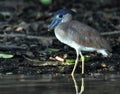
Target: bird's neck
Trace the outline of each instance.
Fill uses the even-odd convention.
[[[61,23],[65,23],[71,21],[73,19],[63,19],[61,22]]]
[[[72,15],[68,14],[66,14],[62,20],[61,22],[64,23],[64,22],[68,22],[72,20]]]

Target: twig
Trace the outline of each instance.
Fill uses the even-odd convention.
[[[41,40],[46,39],[52,39],[52,40],[57,38],[53,37],[46,37],[36,36],[23,34],[0,34],[0,37],[20,37],[30,39],[36,39],[40,40],[43,39]]]
[[[16,50],[14,49],[19,50],[25,50],[29,47],[25,47],[13,45],[6,45],[0,44],[0,50],[14,50],[12,49]]]
[[[114,31],[110,32],[105,32],[100,34],[104,36],[106,35],[110,36],[111,35],[120,35],[120,31]]]

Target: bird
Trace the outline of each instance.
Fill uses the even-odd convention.
[[[82,53],[82,51],[92,52],[95,51],[98,53],[102,54],[104,57],[108,57],[110,52],[112,51],[111,47],[108,41],[103,38],[97,30],[93,28],[92,27],[80,22],[80,21],[76,19],[74,21],[73,17],[78,14],[74,11],[73,10],[64,8],[65,9],[60,9],[55,12],[54,15],[53,20],[49,26],[48,27],[48,31],[52,30],[53,28],[54,30],[55,35],[59,41],[71,47],[76,50],[76,58],[73,70],[72,69],[71,75],[74,75],[75,71],[76,68],[79,60],[79,56],[81,56],[82,66],[82,70],[81,72],[83,76],[84,74],[84,67],[85,59]]]

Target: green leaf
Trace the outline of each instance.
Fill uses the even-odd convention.
[[[48,52],[58,52],[60,49],[48,48]]]
[[[6,75],[12,75],[14,73],[10,72],[7,72]]]
[[[75,59],[66,59],[66,62],[69,63],[74,63],[75,61]],[[86,55],[84,56],[85,62],[89,60],[90,57]],[[81,57],[79,61],[81,62],[82,61]]]
[[[15,55],[8,54],[0,54],[0,58],[11,58]]]
[[[43,4],[50,4],[52,1],[53,0],[38,0]]]
[[[75,61],[75,59],[66,59],[66,62],[69,63],[74,63]]]
[[[46,51],[41,51],[39,52],[41,57],[42,56],[43,56],[49,53],[56,52],[60,51],[60,49],[48,48],[46,53]]]

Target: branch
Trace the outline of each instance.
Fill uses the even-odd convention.
[[[30,39],[36,39],[40,40],[47,39],[52,39],[52,40],[57,38],[53,37],[46,37],[36,36],[23,34],[0,34],[0,37],[20,37]]]
[[[107,36],[114,35],[120,35],[120,31],[114,31],[110,32],[105,32],[100,34],[104,36],[109,35]]]
[[[24,50],[28,49],[28,47],[24,47],[13,45],[6,45],[0,44],[0,50]]]

